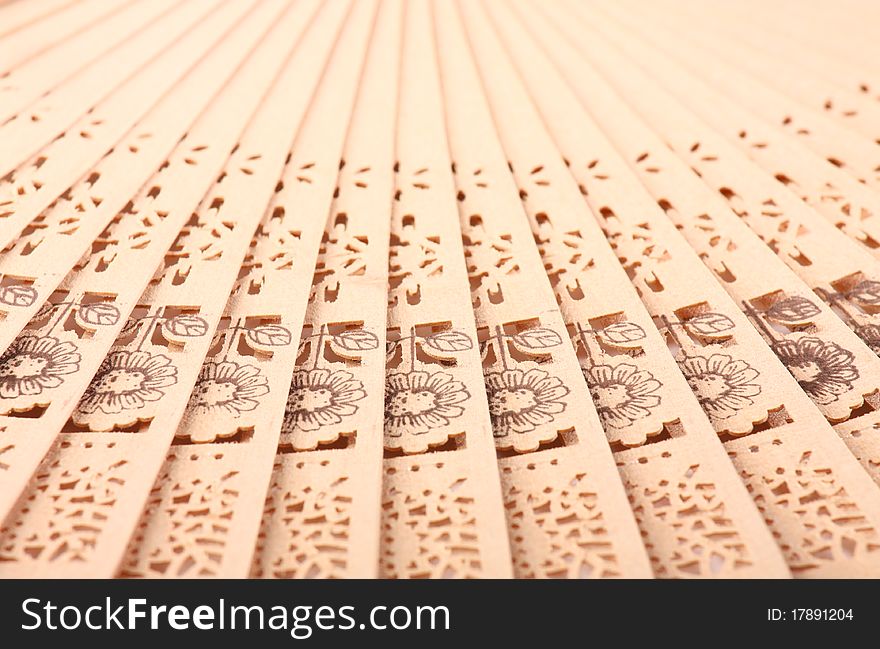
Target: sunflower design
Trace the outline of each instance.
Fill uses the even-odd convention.
[[[144,351],[133,351],[122,350],[112,352],[105,358],[77,406],[78,413],[89,414],[99,410],[107,414],[116,414],[123,411],[143,408],[146,403],[158,401],[166,394],[161,388],[169,387],[177,382],[177,369],[168,357],[160,354],[154,355]]]
[[[350,372],[340,370],[332,372],[326,369],[299,370],[294,374],[287,402],[287,407],[284,417],[284,427],[288,432],[296,429],[307,431],[315,431],[323,426],[339,424],[343,417],[352,415],[359,409],[355,403],[367,397],[362,383],[354,378]]]
[[[488,373],[485,378],[489,400],[489,405],[494,434],[499,437],[507,436],[510,432],[521,433],[532,431],[538,426],[552,422],[555,414],[565,411],[566,405],[560,400],[570,392],[559,378],[550,376],[545,370],[532,369],[525,372],[518,369]]]
[[[401,437],[405,432],[411,434],[423,434],[432,429],[448,425],[451,419],[461,416],[465,410],[460,404],[471,396],[462,382],[455,380],[451,375],[441,372],[430,374],[424,371],[413,371],[406,373],[395,373],[387,376],[385,390],[385,433],[392,437]]]
[[[713,418],[724,419],[734,416],[737,412],[753,403],[752,398],[761,393],[760,385],[750,382],[758,377],[759,372],[742,360],[734,360],[729,355],[714,354],[709,357],[695,356],[687,357],[681,364],[682,371],[704,410]]]
[[[828,404],[837,400],[840,396],[853,388],[852,382],[858,379],[859,374],[854,365],[854,355],[835,343],[826,342],[814,337],[803,337],[796,341],[784,340],[774,344],[774,350],[805,392],[818,404]]]
[[[40,337],[32,335],[25,335],[16,339],[0,357],[0,398],[10,399],[22,396],[32,396],[40,394],[43,390],[58,387],[63,383],[62,376],[76,372],[79,368],[81,357],[73,343],[60,341],[53,337]]]
[[[261,374],[259,369],[252,365],[242,365],[229,361],[221,362],[209,362],[203,365],[188,405],[190,412],[196,415],[204,415],[219,412],[238,417],[241,412],[254,410],[258,404],[256,398],[269,393],[268,380]]]
[[[623,428],[635,421],[649,416],[651,409],[659,405],[660,397],[657,393],[662,384],[647,370],[641,370],[633,364],[622,363],[614,367],[607,365],[597,365],[588,370],[587,381],[601,419],[604,425],[614,428]]]

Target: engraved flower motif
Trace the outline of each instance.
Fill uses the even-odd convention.
[[[223,413],[236,417],[242,412],[254,410],[258,404],[256,398],[269,393],[267,378],[260,374],[260,369],[252,365],[242,365],[229,361],[210,362],[203,365],[189,401],[188,408],[194,415],[207,415],[213,413]]]
[[[287,407],[284,417],[284,430],[289,431],[296,429],[313,432],[323,426],[339,424],[343,417],[353,415],[358,409],[357,402],[367,397],[362,383],[349,372],[342,370],[332,372],[326,369],[298,370],[294,375],[287,401]]]
[[[10,399],[22,396],[31,396],[40,394],[43,390],[58,387],[63,383],[62,376],[77,372],[81,358],[73,342],[60,342],[55,337],[26,335],[16,339],[0,357],[0,398]]]
[[[682,371],[704,410],[713,418],[722,419],[734,416],[737,412],[753,403],[752,398],[761,393],[760,385],[750,382],[759,376],[759,372],[742,360],[734,360],[730,355],[714,354],[710,357],[694,356],[686,358],[681,364]]]
[[[641,370],[635,365],[623,363],[614,367],[607,365],[597,365],[588,370],[587,381],[599,415],[604,425],[614,428],[623,428],[635,421],[649,416],[651,409],[659,405],[661,397],[657,393],[662,384],[647,370]]]
[[[490,414],[495,436],[502,437],[512,432],[523,433],[535,430],[537,426],[548,424],[554,420],[554,415],[565,411],[566,404],[560,400],[570,392],[558,377],[550,376],[545,370],[531,369],[525,372],[517,369],[489,373],[485,377],[489,401]]]
[[[121,350],[112,352],[105,358],[77,406],[77,412],[85,414],[93,413],[99,410],[107,414],[116,414],[126,410],[141,409],[146,403],[160,400],[166,394],[162,389],[177,383],[177,369],[167,356],[140,351]]]
[[[429,373],[424,371],[413,371],[405,373],[394,373],[387,376],[385,390],[385,433],[392,437],[401,437],[404,433],[415,434],[425,434],[431,429],[448,425],[451,419],[461,416],[465,410],[460,404],[471,397],[461,381],[454,380],[452,375],[442,372]]]
[[[797,340],[784,340],[774,344],[774,350],[778,356],[798,382],[802,389],[817,403],[827,404],[837,400],[839,396],[852,389],[852,382],[858,379],[859,374],[854,364],[854,355],[833,342],[826,342],[814,337],[804,337]]]

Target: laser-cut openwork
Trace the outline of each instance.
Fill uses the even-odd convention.
[[[634,539],[633,519],[619,516],[613,506],[624,493],[607,489],[602,476],[614,475],[597,412],[589,406],[585,381],[574,346],[568,346],[566,321],[587,322],[601,313],[585,312],[589,303],[579,291],[591,291],[609,253],[589,244],[574,220],[565,218],[569,205],[561,205],[556,160],[534,155],[543,134],[528,119],[512,118],[523,99],[504,90],[503,108],[499,107],[495,74],[484,74],[485,58],[494,56],[483,33],[473,38],[466,9],[460,14],[437,5],[438,31],[445,45],[441,48],[451,149],[456,158],[456,178],[462,178],[459,197],[463,232],[472,241],[478,237],[488,240],[509,234],[511,261],[520,271],[503,276],[503,301],[486,303],[475,285],[478,323],[486,355],[484,365],[508,515],[516,575],[535,577],[605,577],[645,573],[648,567],[644,550]],[[540,275],[543,268],[551,281],[523,290],[520,278]],[[562,510],[570,510],[563,522],[552,516],[547,494],[556,495]],[[640,444],[645,431],[607,434]],[[476,168],[485,187],[472,188],[465,184]],[[467,63],[466,52],[471,51],[477,66]],[[598,329],[615,324],[611,320],[596,324]],[[590,476],[589,487],[581,484],[585,475]],[[597,308],[610,306],[602,299]],[[533,146],[516,146],[526,140]]]
[[[396,111],[387,110],[388,98],[397,96],[402,33],[402,5],[384,2],[380,9],[339,174],[336,198],[331,210],[318,262],[297,373],[304,379],[302,386],[294,380],[286,414],[289,422],[296,421],[295,428],[283,434],[252,574],[269,577],[306,577],[374,576],[388,566],[379,560],[380,548],[396,541],[379,532],[383,513],[388,511],[382,485],[386,323],[386,300],[388,295],[390,203],[394,190]],[[445,343],[460,343],[461,337],[454,331],[414,324],[414,332],[422,341],[433,340],[434,354],[440,353],[449,362],[461,355],[444,348]],[[408,466],[410,459],[389,453],[383,464],[390,470]],[[445,558],[451,550],[440,535],[430,550]],[[390,345],[395,358],[417,340],[413,339]],[[391,534],[407,542],[410,527],[394,528]],[[400,562],[419,560],[401,549]],[[427,367],[442,362],[423,354]],[[322,412],[304,410],[319,405]],[[405,568],[397,576],[412,576]],[[503,562],[490,569],[503,571]],[[400,517],[411,525],[406,511]],[[458,459],[467,449],[454,452]]]
[[[697,0],[646,8],[636,3],[294,0],[280,2],[49,0],[4,7],[0,38],[0,577],[241,578],[618,578],[844,577],[880,575],[880,152],[880,76],[865,61],[877,12],[864,5],[843,13],[813,2],[796,8],[744,0],[707,13]]]
[[[238,148],[227,163],[223,182],[207,195],[200,211],[213,211],[224,225],[230,211],[228,227],[257,233],[247,248],[238,235],[227,245],[214,247],[214,242],[198,249],[205,257],[178,283],[169,271],[157,290],[170,286],[185,292],[190,281],[204,282],[203,271],[210,270],[231,296],[214,340],[200,355],[204,360],[176,435],[175,448],[153,490],[154,499],[202,499],[208,511],[202,520],[181,530],[175,520],[181,516],[191,519],[202,514],[165,506],[145,509],[138,532],[130,543],[124,573],[158,576],[181,576],[194,570],[211,575],[245,576],[251,568],[253,544],[260,522],[260,510],[281,432],[286,396],[297,352],[292,332],[300,329],[308,302],[310,279],[299,267],[315,268],[322,233],[321,218],[307,218],[297,236],[272,240],[261,235],[269,229],[290,233],[297,210],[314,209],[314,216],[325,217],[332,200],[334,176],[321,172],[312,183],[296,182],[306,166],[319,172],[333,170],[343,145],[345,129],[353,107],[362,54],[370,34],[375,4],[366,3],[346,17],[343,4],[321,13],[302,41],[302,56],[332,57],[310,106],[294,90],[295,86],[319,83],[317,75],[296,55],[274,89],[279,94],[258,113]],[[281,109],[300,115],[289,127],[287,141],[272,142],[263,136]],[[252,269],[268,269],[282,260],[272,273],[262,275],[255,291],[249,276]],[[338,32],[346,44],[332,51],[329,36]],[[297,153],[284,157],[294,135]],[[330,130],[335,132],[333,146],[324,138]],[[236,182],[244,184],[242,190],[228,194]],[[257,201],[253,208],[241,200],[246,196]],[[240,549],[241,538],[252,541]]]
[[[404,16],[395,150],[395,191],[390,222],[389,297],[385,391],[385,459],[383,463],[380,575],[388,578],[510,576],[512,571],[503,514],[503,505],[493,449],[490,416],[483,382],[461,230],[456,213],[456,192],[444,123],[445,118],[431,6],[421,2],[408,5]]]
[[[121,347],[141,346],[141,351],[177,357],[176,381],[160,399],[146,402],[144,408],[124,408],[118,415],[104,412],[85,413],[81,407],[74,416],[72,425],[102,430],[120,429],[119,437],[129,435],[133,425],[148,424],[139,454],[139,464],[142,469],[153,462],[158,474],[169,440],[181,418],[217,322],[247,249],[247,239],[237,238],[227,246],[220,258],[214,255],[193,266],[189,274],[180,282],[176,272],[160,267],[148,292],[141,301],[147,308],[134,316],[149,318],[149,326],[135,333],[132,341],[118,340]],[[247,227],[252,233],[261,214],[261,207],[268,202],[287,152],[284,141],[274,141],[274,155],[265,157],[267,169],[258,177],[242,173],[242,177],[253,177],[247,210],[238,210],[234,219],[219,211],[210,193],[188,227],[189,232],[223,223]],[[274,112],[283,111],[289,116],[297,106],[301,114],[307,109],[308,98],[302,96],[302,83],[317,83],[319,75],[316,70],[302,74],[292,62],[276,83],[273,95],[258,112],[246,133],[238,152],[241,156],[261,138],[260,126],[277,121]],[[189,150],[178,159],[181,167],[190,169],[201,182],[176,187],[176,192],[169,192],[160,185],[145,186],[143,199],[154,202],[173,201],[175,197],[193,201],[193,208],[216,177],[216,170],[187,163]],[[136,521],[130,510],[119,510],[112,534],[102,535],[98,544],[108,554],[123,551]],[[329,52],[330,45],[319,32],[333,33],[344,14],[344,6],[324,13],[310,38],[313,53]],[[140,510],[139,495],[145,499],[154,478],[145,470],[136,480],[127,484],[124,497],[136,503],[134,511]],[[276,67],[239,81],[240,87],[230,86],[229,107],[236,92],[251,84],[266,89],[284,61],[276,61]],[[80,564],[74,569],[99,574],[110,567],[102,562]],[[194,281],[200,286],[208,285],[207,276],[212,274],[215,288],[213,294],[196,297]],[[308,23],[308,14],[292,16],[292,26],[299,24],[301,31]],[[217,127],[207,116],[203,127],[212,131]],[[248,115],[245,105],[239,128],[243,127]],[[226,201],[227,210],[234,208],[237,202],[230,199]],[[251,110],[258,104],[259,92],[250,105]],[[214,159],[219,167],[224,157],[222,153]],[[138,403],[123,402],[122,406],[139,406]],[[258,58],[251,63],[259,67],[263,62]],[[275,46],[281,45],[282,36],[277,36]],[[263,56],[275,57],[270,48]],[[233,141],[240,134],[234,131],[230,134]],[[195,309],[185,306],[194,303],[201,305]],[[291,132],[297,127],[295,121],[290,124]],[[265,196],[261,205],[259,199],[260,192]],[[240,97],[234,101],[241,106]]]
[[[3,213],[5,239],[0,239],[3,249],[9,244],[17,233],[81,177],[89,175],[90,167],[109,151],[117,142],[186,71],[216,43],[216,39],[242,17],[248,7],[228,8],[215,12],[186,38],[179,38],[211,9],[209,0],[205,0],[177,10],[155,22],[123,45],[111,56],[71,77],[24,111],[0,126],[6,144],[0,166],[0,207]],[[163,52],[136,75],[126,80],[126,76],[154,57],[158,52]],[[92,106],[97,98],[104,97],[105,101]]]
[[[269,85],[280,62],[272,63],[280,51],[267,49],[252,64],[259,74],[245,78],[237,77],[191,130],[190,137],[215,142],[216,148],[201,147],[205,166],[176,165],[177,155],[162,165],[152,181],[133,199],[128,207],[114,217],[92,245],[92,255],[79,260],[56,292],[38,309],[39,300],[29,308],[7,314],[0,332],[0,338],[15,335],[20,325],[33,315],[33,325],[41,327],[56,303],[79,301],[91,295],[104,302],[112,301],[120,316],[116,324],[108,324],[106,313],[98,327],[68,319],[66,336],[77,345],[83,360],[76,375],[68,375],[64,384],[56,389],[56,398],[29,417],[12,419],[10,428],[28,436],[28,446],[18,446],[18,465],[12,467],[9,479],[16,483],[4,492],[3,508],[8,508],[58,431],[65,425],[78,398],[88,385],[106,353],[134,309],[136,319],[147,314],[135,306],[155,267],[215,175],[210,163],[220,166],[259,99],[259,89]],[[208,80],[222,69],[224,61],[243,55],[258,36],[260,20],[266,26],[274,12],[268,11],[245,22],[241,31],[231,34],[226,47],[218,49],[194,70],[192,80]],[[64,248],[56,254],[60,265],[36,280],[35,285],[45,287],[44,297],[63,278],[64,264],[76,259]],[[176,89],[169,94],[170,105],[160,103],[148,119],[159,118],[163,111],[179,110],[174,101],[187,95]],[[48,270],[56,255],[55,244],[49,247],[41,246],[36,253],[42,260],[34,259],[38,266]],[[181,176],[180,190],[161,192],[163,170]],[[113,215],[114,201],[128,200],[124,182],[119,182],[119,195],[101,202]],[[193,143],[185,141],[180,144],[180,158],[190,157]],[[83,191],[96,182],[93,174],[83,182]],[[140,234],[144,226],[150,226],[152,234],[148,239]],[[104,173],[102,178],[112,181],[116,174]],[[252,98],[244,103],[237,92]],[[143,132],[135,130],[131,137],[138,138]],[[181,122],[174,120],[166,124],[171,127]],[[98,223],[105,217],[92,214]],[[172,129],[169,145],[175,141]],[[147,162],[148,156],[136,164]],[[169,140],[166,132],[161,139]]]
[[[858,138],[847,129],[837,127],[821,115],[816,115],[809,129],[800,128],[793,122],[781,127],[793,129],[794,136],[788,136],[723,96],[709,84],[681,65],[682,54],[666,54],[673,45],[658,46],[656,40],[664,28],[660,26],[650,34],[636,28],[646,42],[629,37],[632,31],[631,21],[625,19],[626,27],[612,26],[616,42],[620,42],[632,55],[638,57],[676,96],[689,98],[695,111],[715,129],[725,135],[768,173],[787,186],[804,201],[877,255],[877,215],[880,211],[876,190],[878,161],[874,145]],[[746,101],[753,110],[757,105],[766,106],[761,112],[771,112],[784,122],[784,116],[775,109],[785,98],[735,71],[723,76],[725,87],[733,92],[738,82],[746,87],[735,93],[739,101]],[[695,56],[691,53],[687,58],[692,62],[700,59],[716,61],[720,73],[724,64],[709,54]],[[822,151],[820,155],[794,138],[808,138],[812,147]],[[614,10],[615,20],[604,22],[614,23],[622,17]],[[763,97],[762,89],[771,97]],[[653,53],[644,57],[646,51]]]
[[[541,40],[566,74],[566,78],[577,91],[577,99],[610,121],[612,112],[621,106],[619,98],[610,93],[604,81],[594,76],[590,80],[590,93],[583,92],[584,81],[573,81],[576,77],[571,74],[580,55],[586,56],[600,71],[608,73],[612,66],[615,71],[613,81],[620,88],[631,83],[636,84],[641,88],[644,80],[629,61],[623,60],[601,35],[587,45],[581,36],[575,37],[570,27],[556,21],[545,23],[545,33]],[[737,449],[750,448],[767,440],[785,438],[799,439],[801,444],[808,438],[815,449],[823,449],[815,452],[818,456],[821,452],[829,463],[839,462],[847,466],[851,464],[851,457],[828,433],[814,434],[815,427],[824,428],[811,404],[804,402],[805,394],[798,388],[787,387],[784,408],[767,408],[761,419],[768,423],[754,428],[752,433],[737,439],[731,439],[720,430],[727,449],[746,484],[750,485],[747,469],[742,469],[750,462],[757,462],[754,456],[748,457]],[[755,360],[754,364],[760,372],[760,380],[766,382],[766,373],[770,372],[774,374],[773,388],[779,393],[779,386],[785,384],[791,386],[791,380],[778,372],[779,362],[775,359],[768,359],[763,341],[755,340],[755,330],[743,321],[743,314],[737,309],[731,309],[732,303],[727,297],[718,294],[719,285],[732,283],[732,278],[725,279],[724,273],[729,271],[734,279],[739,279],[736,268],[728,267],[719,271],[720,283],[710,282],[701,291],[706,298],[713,293],[718,296],[711,301],[698,302],[691,297],[690,304],[669,309],[681,320],[688,320],[708,311],[722,314],[736,325],[732,339],[725,343],[712,342],[711,345],[725,345],[724,350],[740,349]],[[685,258],[690,258],[693,271],[680,270],[677,274],[659,275],[659,270],[653,270],[653,275],[645,282],[648,290],[642,289],[641,294],[647,305],[661,301],[665,295],[681,290],[680,279],[674,284],[665,278],[687,277],[690,284],[695,284],[697,275],[704,274],[694,262],[697,257],[691,249],[674,242],[683,240],[670,223],[651,217],[650,221],[654,232],[661,232],[664,243],[674,251],[671,260],[661,262],[666,265],[683,262]],[[606,228],[621,228],[620,221],[627,220],[626,235],[618,240],[632,246],[633,253],[623,252],[624,256],[634,258],[636,242],[644,233],[645,213],[657,213],[656,208],[642,198],[630,205],[644,204],[644,209],[633,210],[621,198],[623,191],[616,194],[604,194],[599,191],[606,186],[593,185],[594,192],[588,194],[587,201],[596,200],[595,194],[600,193],[598,200],[614,212],[615,218],[609,219],[607,214],[601,214]],[[794,329],[816,315],[812,307],[816,306],[811,300],[807,300],[811,306],[807,306],[805,302],[783,303],[787,297],[784,293],[768,292],[759,293],[753,288],[748,288],[755,293],[741,295],[748,298],[748,305],[752,308],[762,307],[767,313],[778,300],[781,305],[774,316],[790,319]],[[572,44],[564,47],[550,44],[546,29],[551,25]],[[849,569],[846,562],[837,558],[818,567],[819,571],[830,570],[845,574]],[[609,147],[607,162],[615,158],[615,165],[626,179],[632,178],[632,172],[626,170],[622,159],[614,155],[613,148]],[[548,115],[569,112],[555,108],[534,95]],[[576,160],[577,148],[566,148],[563,138],[557,138],[569,160]],[[759,501],[753,494],[756,504],[762,507],[766,520],[771,521],[774,516],[765,503]],[[644,176],[659,174],[661,167],[654,160],[651,169],[644,168]],[[871,492],[862,492],[864,506],[870,508],[874,507]],[[865,553],[848,565],[857,565],[864,561],[870,563],[873,559]],[[738,250],[737,243],[731,240],[732,245],[722,245],[726,253],[731,254]],[[596,131],[590,134],[591,149],[595,150],[595,141],[604,137]],[[663,286],[663,291],[654,291],[649,284],[658,278]],[[641,153],[632,156],[636,165],[647,159],[642,148]],[[657,201],[661,207],[673,206],[674,202],[664,197]],[[775,503],[780,509],[778,516],[783,519],[787,514],[784,503]],[[584,111],[575,107],[577,103],[569,103],[571,113],[584,115]],[[780,534],[776,538],[784,554],[787,544]],[[863,488],[865,475],[859,473],[856,477],[859,484],[858,489]],[[787,532],[795,539],[800,538],[801,534],[788,527]],[[678,336],[679,343],[693,340],[693,336]],[[698,224],[706,221],[698,213],[695,219]],[[790,556],[786,556],[791,567],[796,567]],[[557,120],[551,120],[551,127],[556,129]],[[571,170],[577,170],[580,166],[572,163]],[[804,533],[809,528],[809,524],[801,521],[805,526]],[[805,427],[804,420],[810,420],[810,425]],[[777,321],[776,326],[788,328]],[[630,99],[630,93],[626,91],[625,98]],[[578,69],[583,69],[583,65],[577,64]],[[652,262],[652,268],[656,268],[656,262]],[[554,106],[563,106],[559,101]],[[655,313],[658,317],[667,314]],[[779,299],[771,299],[766,296],[772,296]],[[591,158],[596,156],[591,150]],[[789,466],[794,459],[789,458]],[[840,470],[848,474],[850,470]],[[715,164],[710,160],[706,164]],[[719,308],[724,302],[725,308]]]

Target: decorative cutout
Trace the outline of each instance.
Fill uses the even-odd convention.
[[[129,553],[121,571],[123,577],[218,577],[227,543],[227,537],[240,495],[240,471],[231,467],[233,463],[221,453],[199,454],[188,450],[171,453],[157,479],[144,511],[140,528],[133,537]]]
[[[54,452],[36,472],[33,485],[28,491],[23,503],[0,532],[0,563],[29,565],[38,562],[50,565],[67,564],[74,565],[94,559],[98,541],[105,530],[120,493],[127,483],[130,460],[121,458],[126,452],[111,442],[101,445],[61,443],[61,450],[88,450],[102,451],[102,455],[90,461],[81,456],[74,461],[63,461],[60,454]]]
[[[349,473],[327,458],[305,458],[299,455],[287,455],[277,460],[263,515],[263,526],[266,536],[259,541],[253,570],[254,576],[286,579],[299,578],[340,578],[346,576],[352,553],[358,551],[350,545],[352,531],[351,527],[352,505],[356,496]],[[268,547],[274,548],[271,554],[264,551]]]
[[[626,483],[633,510],[640,525],[651,529],[650,520],[655,519],[675,532],[663,545],[647,541],[646,545],[657,575],[663,577],[706,577],[733,576],[737,571],[752,566],[752,560],[745,541],[739,534],[726,505],[711,477],[701,470],[700,464],[693,464],[675,478],[662,478],[651,484]]]
[[[450,475],[444,471],[444,463],[413,464],[409,469],[386,466],[385,474],[396,476],[393,482],[386,481],[383,497],[383,534],[386,538],[381,559],[382,576],[388,578],[476,578],[482,574],[481,548],[474,508],[476,497],[472,480],[460,472]]]
[[[880,552],[880,536],[846,488],[841,483],[840,478],[832,468],[814,457],[814,452],[804,451],[791,466],[752,467],[750,463],[743,466],[741,473],[759,508],[765,515],[771,529],[780,531],[794,527],[799,531],[799,535],[785,534],[791,540],[783,543],[782,548],[792,572],[799,576],[820,576],[844,569],[842,564],[851,561],[864,561],[872,554]],[[773,445],[781,445],[780,440],[774,440]],[[751,452],[760,452],[757,447]]]
[[[501,469],[506,513],[510,530],[515,570],[517,578],[609,578],[622,576],[619,559],[614,549],[614,540],[607,528],[607,520],[600,506],[598,490],[592,486],[587,474],[579,472],[571,474],[571,468],[554,459],[544,463],[504,464]]]

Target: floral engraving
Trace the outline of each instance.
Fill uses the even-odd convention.
[[[257,398],[269,392],[268,381],[260,372],[259,368],[252,365],[240,364],[230,361],[210,362],[203,365],[188,404],[190,412],[200,416],[216,413],[223,413],[237,418],[242,412],[254,410],[258,404]]]
[[[0,286],[0,302],[9,306],[26,307],[33,305],[36,301],[38,297],[36,290],[29,286],[22,285]]]
[[[875,354],[880,355],[880,325],[871,324],[859,327],[856,332]]]
[[[357,324],[335,332],[330,324],[322,324],[313,332],[301,337],[298,353],[306,356],[299,361],[290,386],[282,429],[282,433],[307,432],[312,433],[325,427],[339,425],[343,420],[356,414],[362,401],[367,395],[361,380],[348,370],[321,367],[329,361],[323,356],[326,348],[349,361],[358,362],[363,355],[380,348],[379,336]]]
[[[397,372],[389,374],[386,379],[385,396],[385,433],[392,437],[401,437],[406,433],[419,435],[426,433],[432,429],[449,425],[451,419],[461,416],[465,410],[460,404],[470,398],[470,394],[461,381],[455,380],[453,376],[444,372],[429,372],[417,370],[408,372]]]
[[[650,410],[660,404],[661,398],[658,393],[662,385],[648,370],[641,370],[636,366],[626,362],[613,367],[609,365],[596,365],[587,370],[587,382],[603,425],[615,428],[624,428],[636,421],[650,416]]]
[[[708,357],[698,356],[688,356],[679,364],[691,388],[695,392],[702,407],[712,418],[725,419],[733,416],[740,410],[753,404],[753,398],[761,394],[761,386],[753,382],[760,373],[743,360],[734,360],[730,355],[714,354]]]
[[[792,336],[781,336],[765,324],[755,310],[745,304],[745,311],[763,334],[775,353],[811,399],[817,404],[826,405],[834,402],[853,389],[853,383],[860,377],[851,352],[832,342],[826,342],[815,336],[804,336],[796,339]],[[796,296],[781,301],[771,307],[764,315],[767,319],[781,322],[790,327],[802,326],[811,322],[820,312],[819,308],[809,300]]]
[[[61,377],[78,371],[81,358],[73,342],[60,342],[56,337],[25,335],[16,339],[0,357],[0,398],[10,399],[22,396],[32,396],[40,394],[46,389],[56,388],[64,382]]]
[[[357,402],[366,397],[362,382],[355,379],[351,373],[343,370],[312,369],[298,371],[294,374],[287,402],[287,407],[284,418],[284,432],[291,432],[295,430],[314,431],[323,426],[340,424],[344,418],[355,414],[358,409]]]
[[[817,403],[826,404],[834,402],[842,395],[850,391],[859,374],[854,364],[854,357],[852,353],[832,342],[826,342],[814,337],[805,337],[798,340],[780,340],[774,346],[774,351],[796,379],[803,390]]]
[[[521,433],[532,431],[538,426],[550,423],[554,420],[554,415],[565,411],[566,405],[562,400],[570,391],[558,377],[550,376],[546,371],[539,369],[531,369],[525,372],[518,369],[511,369],[500,372],[492,372],[485,375],[490,412],[495,437],[503,437],[512,432]]]

